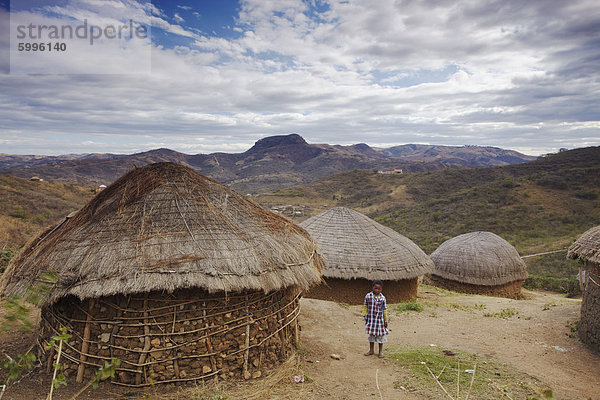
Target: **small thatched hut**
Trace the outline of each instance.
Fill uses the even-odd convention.
[[[430,278],[433,284],[450,290],[468,293],[511,298],[519,298],[521,294],[522,283],[528,277],[526,265],[520,257],[516,249],[505,240],[497,235],[490,232],[472,232],[457,236],[444,242],[430,256],[436,266]]]
[[[585,232],[574,244],[569,247],[567,257],[573,259],[582,258],[585,262],[585,275],[583,296],[580,321],[578,325],[578,333],[581,340],[597,352],[600,352],[600,226],[597,226]]]
[[[228,188],[186,167],[170,163],[157,163],[133,170],[101,192],[77,213],[34,239],[8,268],[0,285],[0,292],[7,296],[23,293],[47,272],[54,272],[58,278],[42,306],[41,336],[46,340],[64,326],[72,336],[63,349],[63,372],[79,381],[94,374],[103,361],[115,357],[122,361],[113,383],[130,386],[144,386],[158,383],[188,381],[213,377],[256,377],[286,357],[298,333],[299,293],[320,281],[323,262],[307,232],[282,217],[267,211]]]
[[[433,264],[429,257],[412,241],[395,231],[380,224],[359,212],[343,207],[336,207],[303,221],[300,225],[307,230],[319,245],[326,261],[323,271],[324,283],[311,289],[304,296],[320,299],[343,302],[350,304],[362,304],[364,297],[371,289],[372,280],[382,280],[384,284],[384,293],[389,304],[417,297],[417,277],[431,272]]]

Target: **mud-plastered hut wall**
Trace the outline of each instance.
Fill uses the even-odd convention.
[[[365,296],[371,289],[373,280],[381,280],[384,284],[383,292],[389,304],[417,297],[417,277],[432,272],[434,262],[410,239],[356,211],[342,207],[336,207],[303,221],[300,225],[307,230],[318,244],[326,262],[323,271],[323,283],[310,289],[304,295],[309,297],[352,304],[362,304]]]
[[[517,299],[521,297],[522,284],[527,277],[527,267],[520,257],[516,249],[505,240],[490,232],[470,232],[445,241],[442,245],[431,254],[435,267],[433,272],[425,282],[450,290],[459,292]]]
[[[324,278],[324,283],[314,286],[304,294],[305,297],[338,302],[349,304],[362,304],[366,294],[372,290],[372,281],[365,279],[354,279]],[[383,281],[383,294],[385,295],[387,303],[396,303],[412,299],[417,298],[418,278],[399,280]]]
[[[8,267],[0,282],[0,291],[6,296],[23,294],[50,272],[58,278],[42,302],[40,335],[44,341],[65,327],[71,338],[65,345],[61,362],[63,371],[78,382],[95,373],[105,360],[115,357],[122,360],[113,383],[132,386],[143,386],[160,383],[219,378],[259,376],[288,355],[293,342],[298,340],[299,293],[320,282],[323,263],[315,243],[306,231],[282,217],[267,211],[234,191],[186,167],[170,163],[157,163],[133,170],[101,192],[78,212],[34,238]],[[43,354],[49,364],[55,362],[56,353]]]
[[[580,319],[578,326],[578,333],[580,340],[591,348],[595,353],[600,353],[600,225],[587,231],[568,249],[567,258],[576,259],[580,258],[583,262],[581,266],[583,279],[583,292]]]

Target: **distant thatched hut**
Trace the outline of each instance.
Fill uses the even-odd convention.
[[[600,352],[600,226],[597,226],[585,232],[568,250],[567,257],[573,259],[582,258],[585,262],[585,275],[583,296],[580,321],[578,325],[578,333],[581,340],[597,352]]]
[[[94,373],[104,360],[116,357],[122,361],[114,384],[137,386],[202,379],[210,377],[256,376],[286,357],[298,332],[299,292],[320,281],[322,262],[308,233],[285,219],[265,210],[228,188],[185,167],[170,163],[159,163],[133,170],[102,191],[76,214],[33,240],[9,267],[0,283],[0,291],[8,296],[23,293],[43,272],[53,271],[58,278],[42,308],[41,336],[46,339],[65,325],[72,336],[64,348],[63,370],[69,376],[77,375],[79,380]]]
[[[521,294],[522,283],[527,277],[526,265],[520,257],[516,249],[505,240],[490,232],[472,232],[455,237],[446,241],[436,250],[431,255],[435,268],[430,278],[433,284],[447,289],[461,292],[511,298],[519,298]]]
[[[344,207],[336,207],[303,221],[300,225],[307,230],[318,243],[325,258],[326,264],[323,270],[324,283],[311,289],[304,296],[353,304],[362,304],[365,294],[371,290],[372,280],[382,280],[384,284],[384,293],[388,302],[397,302],[416,297],[418,276],[432,272],[433,264],[427,255],[412,241],[395,231],[382,225],[360,213]]]

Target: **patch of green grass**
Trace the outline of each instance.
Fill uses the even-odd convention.
[[[490,317],[503,319],[507,319],[519,314],[519,311],[515,309],[511,308],[504,308],[506,309],[502,309],[500,312],[492,313],[486,313],[485,312],[484,317]]]
[[[460,398],[465,398],[469,390],[472,378],[474,377],[470,395],[471,399],[493,399],[502,398],[507,395],[514,399],[523,399],[538,396],[545,385],[539,380],[486,357],[456,350],[452,350],[453,356],[444,355],[444,349],[436,347],[415,347],[390,345],[387,349],[388,358],[397,364],[405,373],[394,383],[394,387],[399,390],[401,386],[410,392],[416,392],[426,398],[448,398],[436,381],[432,374],[437,378],[439,382],[452,397],[456,399],[457,385]]]
[[[424,306],[413,299],[410,300],[405,302],[402,302],[396,305],[395,310],[401,312],[407,312],[412,311],[417,312],[421,312],[425,310]]]
[[[15,254],[17,250],[16,249],[6,248],[2,248],[4,249],[0,249],[0,273],[4,272],[9,263]]]

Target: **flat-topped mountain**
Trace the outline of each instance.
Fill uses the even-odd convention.
[[[267,137],[259,140],[249,149],[242,153],[219,153],[190,155],[164,148],[128,155],[98,154],[56,156],[38,156],[0,155],[0,172],[26,178],[36,176],[51,181],[97,185],[110,183],[131,169],[155,162],[168,161],[183,164],[243,192],[254,192],[303,183],[344,171],[356,169],[379,169],[388,170],[401,169],[405,172],[415,172],[465,166],[496,166],[526,162],[536,158],[513,151],[490,147],[465,147],[414,145],[397,146],[386,149],[373,148],[363,143],[348,146],[323,144],[309,144],[298,134]]]

